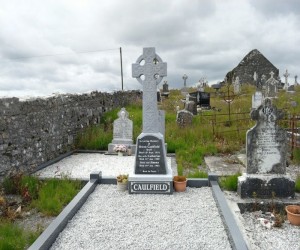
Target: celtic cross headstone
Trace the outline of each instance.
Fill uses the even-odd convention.
[[[166,150],[164,140],[164,128],[160,125],[164,124],[164,112],[158,111],[157,102],[157,86],[167,74],[167,65],[155,52],[155,48],[144,48],[143,53],[132,66],[132,76],[138,80],[143,86],[143,132],[138,136],[137,141],[135,159],[134,173],[129,176],[129,193],[172,193],[172,169],[167,165],[166,154]]]
[[[283,73],[284,79],[285,77],[285,82],[284,89],[286,89],[287,90],[289,86],[288,82],[288,78],[290,74],[289,75],[288,71],[287,69],[284,75]]]
[[[157,85],[162,81],[163,77],[167,75],[167,64],[163,62],[159,56],[155,52],[155,48],[143,48],[143,54],[138,58],[136,63],[132,64],[132,76],[138,80],[143,86],[143,133],[154,133],[159,132],[158,123],[157,93]]]

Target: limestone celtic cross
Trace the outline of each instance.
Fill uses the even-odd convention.
[[[143,86],[143,133],[159,133],[157,99],[157,85],[160,83],[164,76],[167,76],[167,63],[162,62],[161,58],[155,53],[155,48],[143,48],[143,54],[137,59],[136,63],[132,63],[132,76],[138,80]]]

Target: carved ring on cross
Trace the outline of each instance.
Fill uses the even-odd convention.
[[[137,77],[135,76],[139,83],[143,84],[145,80],[155,80],[156,84],[158,85],[162,80],[165,75],[165,74],[160,75],[159,72],[161,71],[159,70],[153,76],[151,70],[147,70],[150,69],[146,66],[148,65],[148,66],[152,65],[152,67],[156,68],[155,66],[158,66],[157,68],[159,68],[159,65],[160,64],[165,64],[159,56],[155,53],[152,52],[154,51],[148,51],[153,53],[145,53],[145,50],[143,54],[137,59],[136,64],[139,64],[139,66],[144,67],[145,71],[142,73]]]

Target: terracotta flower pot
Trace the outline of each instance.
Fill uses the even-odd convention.
[[[287,205],[285,209],[287,213],[287,217],[289,221],[292,225],[295,225],[300,226],[300,205]]]
[[[175,181],[174,179],[174,188],[176,192],[184,192],[186,189],[187,181]]]

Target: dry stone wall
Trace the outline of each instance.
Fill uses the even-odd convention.
[[[16,170],[20,170],[24,172],[30,172],[34,170],[41,164],[55,158],[61,154],[73,149],[75,143],[76,135],[86,127],[100,122],[103,113],[112,109],[121,107],[141,99],[142,95],[141,91],[133,91],[123,92],[108,93],[94,92],[88,94],[76,95],[59,95],[45,99],[38,98],[22,101],[17,98],[10,98],[0,99],[0,178],[12,171]]]

